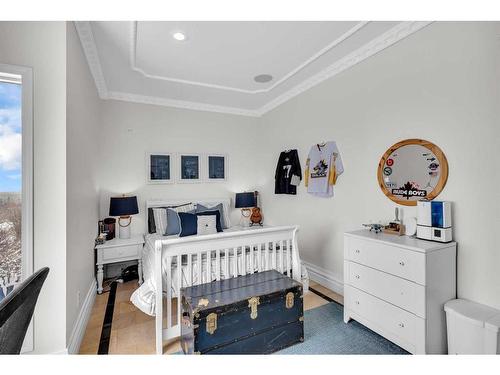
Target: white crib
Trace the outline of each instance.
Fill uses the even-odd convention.
[[[163,354],[163,341],[180,336],[181,304],[178,297],[176,307],[172,306],[174,295],[180,296],[180,288],[190,286],[205,281],[219,280],[255,272],[259,272],[274,269],[302,282],[302,273],[297,241],[297,226],[283,226],[246,229],[209,235],[157,240],[155,244],[154,280],[156,291],[163,290],[163,293],[156,293],[156,354]],[[166,286],[162,281],[165,274],[167,275]],[[176,323],[172,320],[176,315]]]

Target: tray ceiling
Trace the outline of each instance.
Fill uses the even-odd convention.
[[[98,91],[101,98],[252,116],[259,116],[315,85],[354,65],[426,26],[429,22],[352,22],[342,21],[306,22],[237,22],[91,21],[75,22]],[[177,40],[175,33],[182,33],[184,40]],[[257,82],[258,75],[268,75],[272,77],[261,77],[261,82]]]

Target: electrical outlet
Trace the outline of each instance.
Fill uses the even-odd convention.
[[[81,302],[81,292],[79,291],[77,291],[76,301],[77,303],[77,307],[79,307]]]

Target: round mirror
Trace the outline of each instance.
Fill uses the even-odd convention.
[[[433,199],[442,191],[446,183],[448,175],[448,164],[445,156],[441,149],[432,143],[424,140],[416,139],[409,139],[397,143],[387,150],[382,157],[378,166],[378,181],[382,190],[387,197],[396,203],[409,206],[414,206],[418,200],[425,199]]]

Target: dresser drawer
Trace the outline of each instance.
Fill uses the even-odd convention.
[[[125,258],[130,257],[138,257],[140,254],[140,250],[142,247],[142,245],[132,245],[128,246],[122,246],[102,249],[102,257],[103,261],[109,261],[109,260]]]
[[[349,260],[413,281],[425,286],[425,256],[424,254],[374,241],[366,241],[361,239],[346,237],[348,249],[347,255]]]
[[[383,335],[387,333],[399,339],[395,340],[395,342],[408,348],[413,347],[413,351],[422,345],[420,341],[423,339],[425,330],[425,320],[390,304],[369,294],[348,285],[346,295],[348,308],[368,321],[372,323],[371,328],[375,330],[379,329]]]
[[[348,272],[347,279],[349,284],[359,289],[397,306],[409,311],[425,319],[425,287],[415,283],[363,265],[348,261],[346,263]]]

